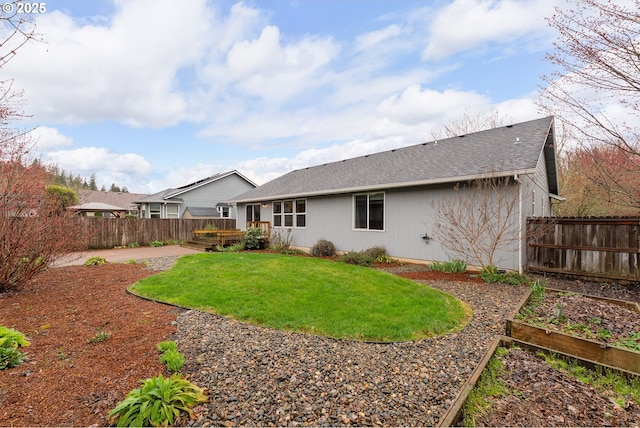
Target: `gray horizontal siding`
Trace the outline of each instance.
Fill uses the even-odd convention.
[[[312,197],[307,198],[307,228],[292,228],[293,246],[311,248],[320,239],[327,239],[333,242],[339,251],[359,251],[376,246],[384,246],[392,257],[429,261],[446,261],[458,257],[454,254],[450,254],[436,237],[436,203],[446,198],[457,198],[465,196],[453,191],[452,184],[408,189],[394,189],[385,191],[385,231],[353,230],[353,194]],[[512,250],[499,252],[497,258],[500,262],[500,267],[510,269],[518,269],[518,245],[514,244]],[[272,222],[272,209],[273,201],[269,201],[267,205],[261,209],[262,220]],[[243,228],[245,224],[244,204],[239,204],[238,225]],[[427,242],[422,237],[426,234],[432,238]],[[284,232],[288,228],[281,228]]]
[[[234,174],[228,176],[189,191],[188,191],[175,196],[183,200],[180,215],[182,217],[187,207],[214,207],[221,202],[225,202],[242,193],[254,188],[249,182]],[[232,217],[235,217],[234,212],[232,212]]]

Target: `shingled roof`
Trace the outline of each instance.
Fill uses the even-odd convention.
[[[139,203],[153,203],[176,202],[181,202],[184,200],[176,197],[177,196],[208,184],[234,174],[240,177],[255,187],[256,184],[236,170],[221,173],[217,173],[211,176],[207,177],[177,188],[169,188],[137,201]]]
[[[557,193],[557,184],[553,129],[553,117],[539,119],[445,139],[339,161],[292,171],[263,185],[237,196],[230,202],[256,202],[265,200],[385,189],[461,181],[483,177],[533,173],[544,150],[548,173],[550,192]]]

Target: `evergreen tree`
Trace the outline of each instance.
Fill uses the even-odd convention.
[[[97,173],[93,172],[90,177],[89,184],[89,190],[98,190],[96,182],[96,174]]]

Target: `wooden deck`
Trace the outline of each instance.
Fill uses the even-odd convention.
[[[245,232],[238,229],[213,230],[207,229],[197,229],[192,231],[192,239],[186,242],[183,246],[208,251],[214,251],[217,245],[224,246],[232,245],[241,241]]]
[[[215,251],[217,245],[226,246],[235,244],[243,240],[244,231],[237,229],[197,229],[192,231],[192,239],[187,241],[183,246],[206,251]],[[260,228],[262,232],[261,240],[268,246],[271,230],[270,222],[247,222],[247,228]]]

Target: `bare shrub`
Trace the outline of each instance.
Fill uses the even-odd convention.
[[[317,257],[328,256],[333,256],[337,253],[334,245],[332,242],[325,239],[319,239],[312,249],[312,255]]]

